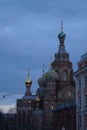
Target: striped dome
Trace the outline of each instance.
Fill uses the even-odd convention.
[[[46,82],[45,74],[43,74],[38,80],[39,87],[40,86],[45,86]]]
[[[51,67],[45,75],[46,79],[46,81],[55,81],[57,78],[57,74]]]

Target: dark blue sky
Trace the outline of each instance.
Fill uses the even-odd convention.
[[[57,36],[60,31],[60,23],[63,19],[64,27],[64,31],[66,34],[66,38],[65,43],[67,52],[71,53],[70,54],[70,60],[72,61],[74,70],[78,69],[77,68],[77,63],[80,59],[80,56],[84,54],[87,50],[87,19],[86,15],[87,11],[87,1],[85,0],[67,0],[65,3],[65,0],[0,0],[0,92],[8,92],[12,93],[16,92],[21,93],[25,92],[25,87],[24,83],[27,77],[28,68],[30,68],[30,72],[31,78],[33,82],[32,87],[32,92],[34,92],[38,86],[37,81],[37,80],[42,74],[42,66],[44,63],[46,72],[49,68],[50,60],[50,56],[52,56],[54,60],[54,53],[58,52],[58,48],[59,42]]]

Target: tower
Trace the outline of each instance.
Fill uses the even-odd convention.
[[[36,100],[35,98],[36,103],[36,107],[34,111],[32,112],[31,121],[31,126],[32,126],[31,130],[33,129],[34,130],[44,130],[44,113],[42,109],[40,107],[40,100],[39,96],[36,96]]]
[[[43,101],[44,116],[45,120],[45,129],[48,130],[48,129],[51,130],[52,128],[52,122],[53,110],[55,110],[57,106],[56,105],[56,95],[55,97],[56,93],[56,82],[55,82],[57,78],[57,74],[52,68],[52,66],[50,66],[50,69],[45,73],[46,85],[44,96]]]
[[[28,77],[26,81],[25,80],[26,89],[25,96],[33,95],[31,93],[30,87],[31,89],[32,82],[30,78],[30,74],[28,72]]]
[[[23,128],[30,129],[31,124],[30,123],[31,114],[33,111],[35,107],[35,100],[36,96],[31,94],[31,93],[30,89],[32,84],[32,80],[30,79],[30,75],[28,72],[28,76],[26,82],[25,80],[26,90],[25,94],[21,99],[17,99],[17,122],[18,128],[22,129]]]
[[[66,35],[63,31],[63,22],[61,22],[61,31],[58,35],[59,43],[59,47],[58,51],[55,55],[55,58],[53,62],[52,63],[52,67],[55,71],[56,72],[58,77],[56,81],[56,91],[57,103],[59,104],[64,102],[73,100],[75,97],[75,90],[74,86],[75,87],[74,85],[73,72],[72,64],[69,59],[69,53],[67,53],[65,47],[65,43],[64,45]]]
[[[25,95],[20,99],[17,101],[17,112],[19,122],[20,120],[20,116],[22,120],[21,122],[21,125],[26,126],[25,128],[30,128],[36,130],[43,130],[62,129],[63,127],[68,130],[72,127],[72,130],[74,130],[73,127],[73,122],[75,125],[74,121],[75,121],[73,117],[74,117],[75,109],[71,108],[70,109],[70,104],[72,108],[72,103],[75,99],[75,88],[73,74],[72,62],[69,59],[69,52],[68,54],[65,48],[65,39],[66,35],[63,31],[63,22],[61,22],[61,31],[58,35],[59,43],[59,47],[58,51],[55,55],[55,58],[53,62],[51,60],[51,65],[47,72],[44,71],[44,64],[43,67],[43,71],[42,75],[39,79],[38,81],[39,87],[37,90],[36,95],[32,95],[30,90],[32,83],[29,73],[28,74],[28,79],[25,81],[26,89]],[[67,104],[68,102],[69,108],[68,106],[69,109],[66,108]],[[62,113],[60,107],[63,106],[65,107],[62,107]],[[69,122],[68,124],[68,120],[69,118]],[[24,121],[24,125],[23,123]]]
[[[75,125],[76,127],[76,115],[75,117],[76,112],[75,97],[75,87],[73,75],[73,70],[72,63],[69,59],[69,53],[67,53],[65,46],[65,39],[66,35],[63,31],[63,22],[61,22],[61,31],[58,35],[59,43],[59,47],[58,51],[55,55],[55,58],[53,62],[52,63],[52,67],[55,71],[57,73],[56,88],[56,101],[57,109],[55,110],[54,111],[55,118],[54,119],[55,121],[54,126],[56,126],[55,129],[60,129],[64,128],[68,130],[74,130],[76,129]]]

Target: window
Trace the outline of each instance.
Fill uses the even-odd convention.
[[[85,105],[87,108],[87,95],[85,95]]]
[[[87,76],[85,76],[85,88],[87,88]]]
[[[64,74],[64,81],[68,80],[67,79],[67,71],[65,69]]]

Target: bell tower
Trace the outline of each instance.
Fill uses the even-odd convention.
[[[65,43],[64,45],[66,35],[63,31],[63,22],[61,22],[61,32],[58,34],[59,44],[58,52],[55,54],[55,59],[52,64],[52,68],[57,72],[58,76],[58,80],[61,81],[65,82],[66,80],[66,82],[71,81],[73,81],[73,71],[72,64],[69,60],[69,53],[67,53],[65,47]]]
[[[56,95],[58,103],[61,102],[65,102],[69,100],[73,100],[73,99],[75,96],[74,86],[73,71],[72,62],[70,62],[69,57],[69,52],[68,54],[65,48],[65,42],[64,44],[66,36],[66,35],[63,30],[63,22],[61,22],[61,32],[58,34],[59,44],[58,52],[55,54],[55,58],[53,62],[52,63],[52,67],[56,72],[58,76],[57,78],[56,85]]]

